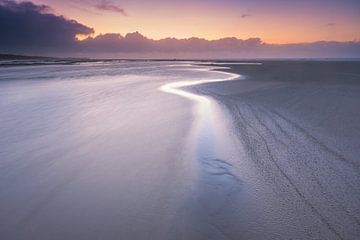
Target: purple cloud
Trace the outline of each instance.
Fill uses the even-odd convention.
[[[46,5],[36,5],[31,2],[18,2],[20,3],[10,0],[0,0],[0,7],[8,9],[9,11],[18,12],[36,12],[43,13],[52,12],[52,8]]]
[[[173,38],[168,38],[157,40],[147,38],[136,32],[122,36],[119,34],[107,34],[98,36],[94,38],[89,38],[81,42],[83,56],[90,56],[99,55],[103,57],[138,58],[244,58],[269,57],[273,58],[292,57],[308,58],[309,57],[360,57],[360,42],[330,42],[324,41],[311,43],[297,44],[268,44],[263,42],[258,38],[252,38],[244,40],[235,38],[225,38],[217,40],[208,40],[200,38],[179,39]]]
[[[74,38],[79,34],[88,35],[94,33],[93,29],[88,27],[73,20],[69,20],[61,16],[57,16],[51,13],[51,8],[44,5],[36,5],[30,2],[19,2],[4,0],[0,0],[0,51],[4,52],[17,51],[34,51],[54,49],[59,49],[75,47],[77,43]]]
[[[119,34],[110,34],[100,35],[94,38],[88,38],[80,43],[86,48],[87,51],[94,52],[107,52],[112,53],[116,52],[131,53],[152,52],[165,53],[182,53],[186,52],[199,53],[211,51],[217,52],[256,48],[263,44],[259,38],[253,38],[245,40],[234,38],[225,38],[217,40],[208,40],[200,38],[192,38],[184,39],[168,38],[157,40],[150,39],[137,32],[122,36]]]

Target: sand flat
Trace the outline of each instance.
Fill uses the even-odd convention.
[[[248,157],[241,160],[249,161],[253,166],[253,172],[239,170],[240,175],[248,176],[249,181],[257,182],[252,187],[267,209],[267,216],[274,229],[269,231],[278,235],[277,239],[356,239],[360,234],[360,128],[360,62],[315,61],[266,61],[261,65],[228,65],[231,69],[227,71],[245,75],[245,80],[203,85],[196,90],[213,97],[228,109],[228,114],[233,119],[234,131],[248,152]],[[264,190],[265,184],[268,189]]]
[[[126,62],[110,62],[0,67],[0,135],[0,238],[9,239],[192,239],[200,240],[219,239],[354,239],[359,235],[359,172],[358,167],[359,145],[359,64],[352,62],[267,62],[239,64],[219,64],[188,62]]]

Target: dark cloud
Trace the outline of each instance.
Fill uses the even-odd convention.
[[[14,1],[8,0],[0,0],[0,7],[6,8],[11,11],[18,12],[37,12],[41,13],[52,12],[52,10],[49,6],[43,5],[36,5],[31,2],[20,2],[18,3]]]
[[[245,18],[253,16],[251,14],[245,13],[246,14],[242,14],[241,17],[241,18]]]
[[[12,51],[16,50],[16,52],[33,50],[35,51],[51,49],[57,49],[67,47],[73,47],[78,43],[75,39],[75,36],[79,34],[88,35],[94,32],[92,29],[73,20],[68,20],[61,16],[54,15],[49,7],[44,5],[36,5],[30,2],[19,2],[4,0],[0,0],[0,51]]]
[[[96,8],[100,10],[106,11],[110,11],[122,14],[124,16],[128,16],[127,12],[124,9],[117,5],[111,2],[106,0],[102,0],[102,1],[95,5]]]
[[[5,0],[0,0],[0,52],[7,53],[64,56],[135,58],[222,58],[287,57],[360,57],[360,42],[321,42],[298,44],[268,44],[263,42],[258,38],[252,38],[244,40],[236,38],[226,38],[215,40],[208,40],[201,38],[192,38],[184,39],[168,38],[157,40],[148,38],[137,32],[124,35],[112,33],[87,38],[81,41],[75,39],[77,34],[89,35],[93,33],[92,29],[73,20],[69,20],[61,16],[54,15],[49,7],[42,5],[36,5],[30,2],[17,2]]]

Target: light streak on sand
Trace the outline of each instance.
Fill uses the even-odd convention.
[[[199,213],[196,217],[197,224],[205,231],[212,231],[207,225],[202,226],[202,222],[209,221],[210,216],[216,216],[222,219],[233,221],[232,210],[238,208],[237,204],[245,198],[242,182],[233,168],[232,162],[236,161],[237,149],[229,135],[230,129],[227,123],[226,118],[221,109],[212,98],[187,91],[182,88],[203,84],[229,81],[242,79],[241,75],[220,71],[229,68],[216,66],[206,67],[196,69],[192,68],[189,70],[202,71],[208,71],[223,74],[223,78],[192,81],[182,81],[169,83],[160,87],[161,91],[187,98],[197,103],[194,109],[195,116],[194,121],[187,144],[185,154],[196,164],[198,172],[198,177],[196,183],[196,189],[193,194],[196,196],[197,201],[193,203],[196,209],[200,209]],[[200,203],[206,202],[206,209]]]
[[[204,104],[209,105],[210,101],[207,97],[188,92],[184,90],[181,89],[181,88],[193,86],[208,83],[221,82],[239,79],[241,76],[237,74],[223,72],[212,70],[216,68],[210,68],[202,69],[204,68],[201,68],[197,69],[190,69],[192,70],[205,71],[209,71],[216,72],[228,75],[229,76],[228,78],[220,79],[209,79],[205,80],[189,81],[181,81],[170,83],[163,85],[159,88],[161,91],[181,96],[198,102]],[[229,68],[219,67],[215,69],[227,69]]]
[[[212,71],[210,72],[225,74],[229,76],[228,78],[221,79],[211,79],[192,81],[181,81],[170,83],[163,85],[159,88],[161,91],[181,96],[205,104],[210,104],[210,100],[206,97],[191,93],[181,89],[181,88],[204,84],[209,83],[229,81],[239,79],[242,75],[227,72],[219,70],[223,69],[231,69],[228,67],[224,67],[210,66],[207,68],[189,68],[189,70],[206,71]],[[189,62],[189,63],[174,65],[168,65],[171,66],[178,66],[191,67],[197,65],[203,67],[202,65],[226,65],[224,64],[233,65],[262,65],[262,63],[252,62],[232,62],[226,63],[198,62]]]
[[[207,79],[192,81],[181,81],[164,84],[158,89],[164,92],[187,98],[198,103],[195,109],[196,117],[193,130],[192,138],[191,142],[193,142],[194,152],[198,160],[203,161],[209,159],[221,158],[223,155],[215,150],[218,146],[222,144],[220,140],[223,131],[219,131],[218,115],[218,111],[216,111],[216,103],[209,98],[208,97],[187,91],[183,88],[209,83],[223,82],[242,79],[242,75],[220,71],[223,69],[228,69],[227,67],[211,66],[200,66],[196,69],[197,63],[190,66],[195,66],[195,68],[189,68],[189,70],[196,71],[210,71],[216,73],[223,74],[224,78]]]

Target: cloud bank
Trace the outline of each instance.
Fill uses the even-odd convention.
[[[179,39],[171,38],[156,40],[148,38],[137,32],[123,35],[112,33],[92,37],[94,30],[89,27],[75,21],[53,14],[50,7],[42,5],[36,5],[30,2],[16,2],[8,0],[0,0],[0,52],[4,53],[42,55],[88,57],[136,58],[223,58],[284,57],[360,57],[360,42],[321,42],[297,44],[268,44],[263,42],[258,38],[252,38],[244,40],[235,38],[226,38],[215,40],[208,40],[200,38]],[[119,12],[123,14],[121,10],[105,1],[99,6],[106,10]],[[84,40],[80,41],[75,38],[79,34],[89,36]]]

